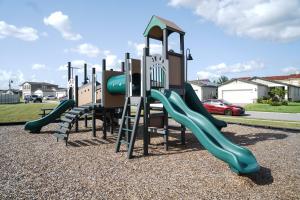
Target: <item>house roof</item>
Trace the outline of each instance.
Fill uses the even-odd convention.
[[[258,77],[254,77],[249,80],[252,81],[254,79],[258,79],[266,81],[273,83],[284,85],[288,86],[295,87],[299,88],[299,86],[294,85],[282,82],[273,80],[269,80],[265,78]]]
[[[23,83],[19,85],[21,86],[25,84],[25,83],[29,83],[31,85],[41,85],[54,86],[58,86],[58,85],[45,82],[37,82],[25,81],[27,82],[23,82]]]
[[[263,84],[248,80],[240,79],[235,78],[237,79],[232,79],[220,85],[220,86],[228,84],[235,81],[239,81],[250,84],[262,86],[269,87],[267,85]]]
[[[160,40],[162,40],[163,37],[162,30],[167,28],[170,35],[172,32],[177,32],[181,34],[185,34],[183,30],[173,22],[170,21],[162,18],[158,16],[153,15],[144,32],[144,37],[149,36],[150,38],[154,38]]]
[[[209,81],[210,80],[205,79],[207,80],[204,79],[202,80],[195,80],[187,81],[191,84],[196,85],[202,87],[217,87],[217,84],[214,83]]]
[[[262,77],[269,80],[284,80],[298,78],[300,79],[300,74],[292,74],[290,75],[286,75],[272,76],[271,76]]]

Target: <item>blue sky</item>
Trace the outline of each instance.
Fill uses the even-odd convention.
[[[145,1],[133,0],[129,1],[65,0],[55,1],[45,0],[41,1],[27,0],[0,0],[0,89],[8,88],[8,79],[13,79],[15,89],[22,81],[46,81],[66,86],[66,63],[71,60],[77,67],[82,67],[84,62],[88,63],[89,67],[96,67],[99,75],[101,59],[106,58],[110,67],[118,69],[119,63],[124,57],[124,52],[130,52],[133,58],[138,58],[144,42],[143,32],[152,15],[157,15],[175,22],[179,26],[186,32],[185,41],[186,48],[190,48],[194,60],[189,63],[188,79],[205,78],[215,79],[224,74],[230,78],[245,76],[258,76],[277,75],[295,73],[300,71],[300,0],[273,0],[253,0],[249,1],[235,0],[220,1],[214,0],[167,0]],[[176,38],[169,43],[176,49]],[[155,43],[152,47],[156,50],[160,47]],[[78,70],[78,74],[82,79],[82,70]]]

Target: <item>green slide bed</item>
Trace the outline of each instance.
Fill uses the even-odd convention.
[[[232,171],[239,174],[247,174],[257,172],[260,168],[253,154],[247,149],[234,144],[224,137],[220,131],[205,117],[189,108],[183,100],[177,93],[166,90],[163,93],[157,90],[151,89],[151,96],[152,98],[160,101],[164,106],[167,111],[174,120],[190,129],[195,136],[202,145],[211,153],[216,157],[222,160],[228,164]]]
[[[202,103],[199,99],[197,95],[192,87],[189,83],[185,83],[186,98],[185,101],[189,108],[196,112],[197,112],[203,115],[204,116],[211,122],[220,130],[225,127],[227,127],[227,123],[225,121],[219,120],[213,117],[204,107]]]
[[[24,129],[29,131],[32,133],[39,133],[42,127],[47,125],[52,122],[53,122],[58,118],[67,110],[71,108],[75,105],[75,101],[73,100],[64,100],[55,108],[47,115],[44,117],[43,118],[32,121],[27,122]]]

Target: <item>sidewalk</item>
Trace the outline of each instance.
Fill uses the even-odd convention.
[[[265,119],[277,120],[290,121],[299,121],[300,123],[300,113],[285,113],[267,112],[250,111],[246,111],[245,117],[244,115],[243,118],[248,118]]]

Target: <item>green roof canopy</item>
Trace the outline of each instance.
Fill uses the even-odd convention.
[[[185,33],[181,28],[174,23],[172,22],[157,16],[153,15],[149,23],[144,32],[144,36],[147,37],[156,39],[161,40],[163,40],[163,31],[161,30],[167,29],[168,31],[168,35],[174,32],[176,32],[184,35]]]

